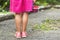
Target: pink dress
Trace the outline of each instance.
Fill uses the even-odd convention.
[[[18,14],[22,12],[28,12],[32,11],[33,5],[33,0],[10,0],[10,11],[13,12],[18,13]]]

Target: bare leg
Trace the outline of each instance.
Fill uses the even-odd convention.
[[[16,14],[15,17],[16,28],[17,32],[20,32],[20,30],[22,19],[22,14]]]
[[[22,27],[23,25],[22,32],[24,32],[26,31],[26,29],[28,21],[28,13],[27,12],[23,14],[23,22]]]

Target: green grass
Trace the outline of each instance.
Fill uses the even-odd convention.
[[[0,12],[0,14],[8,14],[10,13],[6,11],[4,12]]]
[[[36,30],[40,30],[47,31],[54,30],[58,30],[60,27],[60,20],[55,20],[48,19],[44,20],[41,24],[35,24],[33,29]]]

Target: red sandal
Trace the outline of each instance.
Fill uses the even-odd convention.
[[[21,38],[21,33],[20,32],[16,32],[15,37],[17,38]]]
[[[22,37],[27,37],[27,33],[26,32],[22,32]]]

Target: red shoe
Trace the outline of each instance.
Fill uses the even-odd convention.
[[[20,32],[16,32],[15,37],[17,38],[21,38],[21,33]]]
[[[22,37],[27,37],[27,33],[26,32],[22,32]]]

